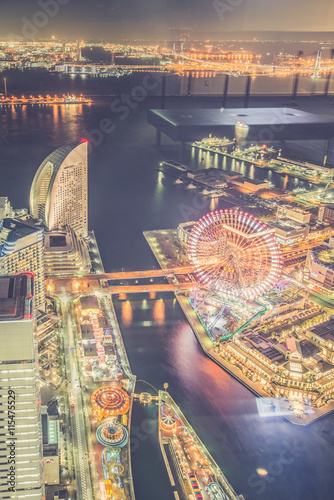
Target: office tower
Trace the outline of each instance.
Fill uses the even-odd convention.
[[[43,491],[41,464],[41,438],[40,434],[38,384],[36,344],[33,322],[33,274],[27,272],[13,275],[0,275],[0,421],[0,500],[14,498],[20,500],[42,500]]]
[[[20,220],[7,218],[0,222],[0,274],[12,274],[24,271],[29,271],[34,273],[35,277],[35,283],[34,304],[36,308],[40,307],[44,307],[45,299],[44,257],[43,238],[43,229],[34,226],[26,222]]]
[[[80,235],[86,238],[88,231],[88,192],[87,163],[88,145],[86,141],[80,143],[70,144],[59,148],[48,156],[40,166],[35,175],[32,185],[30,195],[30,214],[35,218],[40,218],[49,230],[61,229],[67,225]]]

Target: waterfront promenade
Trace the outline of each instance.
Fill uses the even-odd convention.
[[[204,327],[200,321],[195,311],[191,306],[189,302],[188,296],[180,290],[175,293],[176,298],[186,317],[201,347],[207,356],[246,387],[257,397],[271,397],[263,388],[261,382],[254,382],[244,375],[238,367],[227,361],[222,357],[220,353],[215,351],[215,345],[209,337]],[[292,423],[297,425],[306,426],[328,414],[334,411],[334,400],[324,407],[314,409],[313,413],[298,415],[284,415],[284,417]],[[145,238],[160,266],[166,268],[166,258],[161,252],[157,252],[155,247],[152,243],[151,238],[153,233],[159,232],[144,232]]]
[[[192,438],[202,457],[197,457],[197,459],[203,458],[205,463],[213,472],[219,485],[223,490],[227,500],[243,500],[243,496],[238,496],[229,482],[211,455],[201,441],[189,423],[181,410],[167,391],[159,391],[159,407],[162,408],[164,403],[175,412],[175,416],[181,421],[188,434]],[[170,465],[166,454],[164,450],[164,441],[168,442],[169,438],[164,440],[160,421],[159,438],[161,448],[172,485],[175,484],[172,473],[172,469]]]

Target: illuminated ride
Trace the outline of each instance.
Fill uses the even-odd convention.
[[[279,279],[282,271],[280,252],[273,233],[266,225],[251,215],[235,210],[220,210],[208,214],[200,219],[194,226],[188,239],[188,253],[190,261],[193,266],[199,285],[205,289],[230,297],[240,298],[246,300],[251,300],[266,293],[275,286]]]
[[[105,446],[110,447],[123,447],[127,444],[128,440],[128,431],[123,425],[118,422],[116,417],[112,417],[114,418],[109,419],[103,423],[97,428],[96,433],[96,437],[99,443]]]
[[[91,397],[91,403],[94,409],[93,414],[94,418],[100,419],[104,418],[108,416],[117,415],[123,415],[128,412],[130,403],[130,399],[127,393],[119,387],[104,386],[94,391]]]
[[[160,427],[161,425],[162,430],[166,431],[170,431],[169,432],[176,428],[176,421],[174,417],[169,415],[163,415],[160,422]]]

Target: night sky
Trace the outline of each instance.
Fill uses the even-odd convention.
[[[57,15],[49,16],[46,25],[39,28],[37,37],[46,37],[51,36],[89,39],[104,38],[114,39],[119,37],[126,38],[144,37],[171,38],[169,28],[191,27],[194,38],[197,32],[223,32],[239,30],[312,31],[333,31],[334,23],[334,3],[330,0],[128,0],[0,0],[0,38],[5,38],[13,34],[20,35],[27,19],[31,22],[41,9],[42,4],[56,4]]]

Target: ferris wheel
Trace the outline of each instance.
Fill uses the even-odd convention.
[[[200,219],[194,226],[188,239],[188,253],[190,261],[194,268],[196,276],[201,286],[214,292],[222,293],[231,297],[238,297],[250,300],[266,293],[275,286],[281,274],[281,266],[280,251],[273,234],[266,225],[251,215],[235,210],[220,210],[208,214]]]

